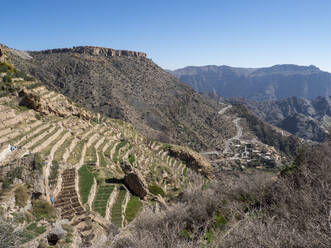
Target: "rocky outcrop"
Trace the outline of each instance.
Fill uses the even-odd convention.
[[[117,50],[110,48],[99,47],[91,46],[76,46],[78,47],[68,48],[63,48],[46,50],[35,52],[31,52],[31,54],[36,53],[48,54],[59,53],[73,53],[86,54],[94,56],[104,56],[109,57],[120,56],[124,56],[140,58],[146,58],[146,53],[124,50]]]
[[[6,58],[5,51],[4,53],[4,48],[0,43],[0,63],[1,63],[5,62]]]
[[[69,103],[68,101],[49,102],[47,99],[43,99],[41,96],[36,93],[24,89],[18,94],[21,98],[20,105],[33,109],[38,112],[45,114],[53,114],[62,117],[76,116],[84,120],[88,120],[91,118],[90,114],[86,111]]]
[[[199,154],[188,148],[175,145],[172,145],[168,147],[167,148],[170,156],[177,158],[183,161],[187,166],[188,167],[197,172],[201,174],[209,179],[213,179],[215,177],[213,168],[209,162]]]
[[[131,192],[138,196],[142,199],[147,195],[147,189],[146,184],[143,179],[143,178],[138,171],[133,168],[132,167],[129,163],[125,162],[121,162],[121,167],[125,175],[124,180],[124,184],[128,187]]]

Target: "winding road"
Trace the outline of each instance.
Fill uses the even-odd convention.
[[[237,129],[237,132],[236,136],[233,137],[227,140],[226,141],[225,146],[225,150],[224,148],[223,154],[228,153],[230,149],[230,142],[233,140],[239,140],[242,135],[243,128],[239,125],[239,122],[241,118],[238,118],[233,121],[233,122],[235,125]]]
[[[233,120],[233,122],[235,125],[237,129],[237,134],[233,137],[229,139],[227,139],[225,144],[225,148],[223,152],[223,154],[229,153],[230,149],[230,145],[231,141],[235,140],[239,140],[241,137],[243,132],[243,128],[239,125],[239,122],[241,118],[237,118]],[[218,151],[211,151],[207,152],[203,152],[199,154],[206,155],[217,155],[222,154]],[[229,109],[233,106],[232,105],[228,105],[222,109],[217,113],[222,115],[223,114]]]

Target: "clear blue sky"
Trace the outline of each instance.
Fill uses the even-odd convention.
[[[199,0],[119,0],[115,1],[109,0],[69,0],[65,1],[61,0],[7,0],[1,2],[1,21],[0,42],[10,47],[25,50],[38,50],[51,48],[68,47],[79,45],[92,45],[109,47],[117,49],[125,49],[142,51],[147,53],[148,57],[163,67],[172,69],[191,65],[224,64],[232,66],[251,67],[259,67],[285,63],[293,63],[303,65],[313,64],[327,71],[331,71],[331,0]]]

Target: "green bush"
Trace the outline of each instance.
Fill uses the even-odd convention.
[[[16,187],[15,194],[15,202],[17,206],[21,207],[25,207],[27,203],[29,196],[27,190],[28,189],[24,186],[22,185],[17,188]]]
[[[41,173],[43,165],[43,161],[40,153],[38,151],[36,154],[35,152],[33,164],[34,168],[35,169],[40,171]]]
[[[0,73],[5,72],[13,73],[14,72],[14,68],[11,64],[5,63],[0,63]]]
[[[50,186],[51,185],[53,185],[57,183],[58,173],[59,165],[57,161],[55,160],[53,160],[52,163],[52,165],[50,169],[50,173],[48,178]]]
[[[136,160],[135,159],[134,155],[129,155],[128,159],[131,164],[134,164],[132,163]]]
[[[11,83],[12,81],[12,77],[9,75],[5,75],[3,78],[3,82],[7,83]]]
[[[54,207],[50,205],[50,203],[44,200],[34,200],[32,203],[32,213],[36,218],[38,220],[43,219],[47,220],[56,218],[56,211]]]
[[[7,173],[6,177],[4,178],[3,185],[3,189],[7,189],[13,182],[15,178],[23,179],[22,178],[23,167],[15,167]]]

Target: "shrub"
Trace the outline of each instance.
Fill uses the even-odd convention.
[[[14,68],[11,64],[5,63],[0,63],[0,73],[5,72],[13,73],[14,72]]]
[[[11,83],[12,81],[12,77],[9,75],[5,75],[3,78],[3,82],[7,83]]]
[[[52,185],[56,184],[58,176],[59,172],[58,174],[59,165],[57,161],[55,160],[53,160],[52,163],[52,165],[50,169],[50,173],[48,179],[49,180],[49,184]]]
[[[29,196],[27,192],[27,188],[25,186],[21,185],[22,186],[17,187],[15,191],[15,202],[17,206],[21,207],[25,207],[27,203],[28,199]]]
[[[15,167],[9,171],[4,179],[3,184],[3,189],[7,189],[13,182],[15,178],[23,179],[22,178],[23,167]]]
[[[317,247],[328,248],[331,242],[329,217],[331,189],[331,170],[330,166],[331,160],[331,144],[327,144],[307,149],[297,157],[291,170],[285,170],[275,179],[275,174],[263,172],[227,174],[220,175],[219,180],[213,182],[204,190],[200,187],[193,187],[182,193],[177,203],[155,214],[151,208],[143,211],[131,225],[131,235],[123,238],[128,243],[134,243],[138,247],[150,248],[173,247],[222,247],[226,248],[235,247],[243,248],[268,247],[280,248],[285,247],[297,247],[304,248]],[[121,238],[113,243],[111,247],[120,248]]]
[[[39,170],[41,173],[43,165],[43,161],[40,153],[38,152],[34,154],[34,159],[33,163],[34,169]]]
[[[128,159],[131,164],[133,164],[135,160],[135,159],[134,155],[129,155]]]
[[[37,220],[44,219],[46,220],[53,219],[56,217],[56,211],[54,207],[50,205],[50,203],[44,200],[34,200],[32,203],[32,213],[36,218]]]

